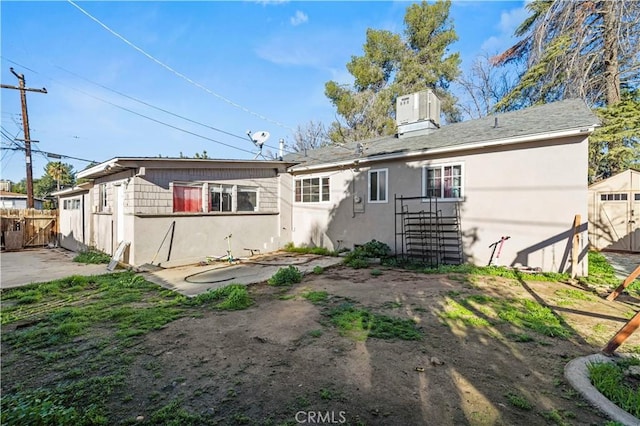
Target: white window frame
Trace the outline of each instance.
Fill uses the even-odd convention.
[[[600,201],[617,202],[627,202],[629,199],[629,194],[626,192],[604,192],[600,193]]]
[[[383,168],[379,169],[372,169],[368,171],[368,203],[388,203],[388,192],[389,194],[388,179],[389,175],[388,168]],[[372,199],[372,175],[375,174],[378,185],[375,189],[375,194],[376,200]],[[384,190],[384,196],[383,200],[380,196],[380,174],[384,172],[384,180],[383,184]]]
[[[295,203],[302,204],[312,204],[329,203],[331,200],[331,180],[329,176],[316,176],[314,177],[310,177],[298,178],[294,180],[293,195],[293,199]],[[304,187],[305,189],[304,181],[312,181],[316,179],[320,180],[319,181],[319,188],[318,201],[305,201],[305,196]],[[300,198],[298,201],[296,194],[298,183],[300,186]],[[325,179],[327,181],[326,190],[325,192]]]
[[[231,194],[231,206],[229,211],[226,210],[222,211],[210,210],[208,204],[205,211],[213,213],[229,214],[232,213],[242,213],[255,212],[259,211],[260,195],[260,186],[231,184],[223,182],[208,182],[207,186],[208,197],[211,197],[213,192],[219,192]],[[240,192],[254,192],[256,202],[253,210],[238,210],[238,197]]]
[[[108,212],[109,210],[108,199],[108,192],[107,183],[101,183],[98,187],[99,194],[98,197],[99,204],[98,207],[98,211],[101,212]]]
[[[462,200],[465,195],[465,168],[463,162],[450,162],[448,163],[443,163],[424,165],[422,168],[422,195],[425,199],[429,199],[428,192],[428,186],[427,181],[428,175],[428,171],[432,169],[440,169],[440,194],[435,198],[443,200]],[[455,167],[460,166],[460,193],[458,197],[445,197],[444,194],[445,187],[444,186],[444,169],[447,167]]]

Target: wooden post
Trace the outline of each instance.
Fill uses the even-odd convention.
[[[602,352],[609,356],[613,355],[614,351],[632,334],[640,327],[640,312],[637,312],[634,317],[625,324],[607,344],[603,349]]]
[[[576,278],[577,275],[578,263],[580,239],[579,230],[581,222],[581,215],[577,214],[574,219],[573,229],[572,250],[571,273],[571,278]]]
[[[624,281],[621,285],[612,292],[606,299],[607,300],[612,301],[616,299],[624,290],[628,286],[640,275],[640,264]]]

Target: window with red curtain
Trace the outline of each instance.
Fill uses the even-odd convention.
[[[202,211],[202,188],[197,186],[189,186],[173,185],[173,212],[198,212]]]

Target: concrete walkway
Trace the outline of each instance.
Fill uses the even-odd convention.
[[[105,264],[91,265],[73,262],[76,253],[59,248],[39,248],[18,251],[4,252],[0,253],[0,288],[5,289],[40,282],[46,282],[74,275],[98,275],[108,273]]]
[[[623,253],[602,251],[601,253],[608,261],[614,269],[617,277],[623,280],[640,265],[640,253]]]
[[[244,260],[237,264],[230,265],[226,263],[222,263],[207,265],[194,265],[172,268],[151,272],[142,273],[143,277],[148,280],[169,289],[179,292],[188,296],[194,296],[212,289],[220,288],[233,283],[248,285],[266,281],[274,275],[279,269],[292,265],[304,273],[310,273],[317,266],[325,268],[342,262],[343,257],[335,257],[284,253],[248,260]]]

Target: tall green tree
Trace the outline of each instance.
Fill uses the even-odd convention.
[[[425,2],[408,6],[404,19],[405,29],[403,35],[384,30],[367,29],[363,56],[353,56],[346,66],[354,78],[354,85],[341,85],[332,80],[325,84],[325,93],[336,108],[339,119],[332,123],[328,131],[331,141],[339,143],[396,133],[395,114],[395,102],[398,96],[432,88],[442,102],[442,109],[447,121],[451,122],[460,120],[460,114],[455,104],[455,98],[449,91],[449,83],[459,75],[460,58],[458,53],[448,54],[449,46],[458,39],[449,16],[450,0],[439,0],[432,4]]]
[[[633,88],[640,84],[640,2],[627,0],[614,1],[606,0],[534,0],[526,5],[530,14],[514,33],[521,39],[516,44],[494,58],[494,63],[500,65],[512,62],[525,62],[526,68],[515,87],[495,106],[497,110],[510,110],[567,98],[583,98],[590,106],[601,107],[621,102],[622,87]]]
[[[636,111],[640,78],[640,2],[627,0],[534,0],[526,5],[531,15],[516,29],[516,35],[522,39],[493,60],[495,64],[500,65],[515,62],[525,63],[526,68],[513,88],[494,106],[497,111],[517,109],[532,105],[570,98],[583,98],[603,119],[603,127],[596,132],[590,140],[589,177],[592,181],[614,174],[630,166],[638,152],[638,141],[640,133],[636,118],[630,111]]]
[[[45,174],[38,180],[34,182],[34,195],[38,197],[44,197],[48,196],[53,192],[62,188],[62,187],[75,185],[75,173],[72,165],[66,163],[56,162],[49,162],[44,168]]]
[[[640,88],[632,92],[623,92],[621,101],[607,107],[596,109],[596,112],[601,119],[603,124],[590,138],[589,167],[589,181],[593,182],[610,176],[625,170],[630,167],[640,168]]]

